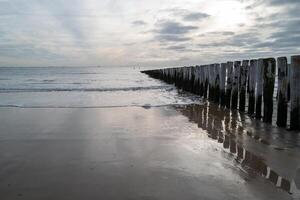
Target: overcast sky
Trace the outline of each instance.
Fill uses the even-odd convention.
[[[238,59],[300,54],[300,0],[144,0],[0,0],[0,66],[89,66],[93,65],[110,66],[175,66],[201,64]]]

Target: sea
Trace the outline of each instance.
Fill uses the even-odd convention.
[[[197,96],[178,90],[172,85],[167,84],[159,80],[155,80],[140,72],[143,68],[133,67],[35,67],[2,67],[0,70],[0,107],[40,108],[90,108],[138,106],[146,108],[169,105],[178,105],[196,103],[199,99]]]

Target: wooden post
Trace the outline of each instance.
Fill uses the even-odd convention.
[[[220,64],[215,64],[214,66],[215,70],[214,68],[215,74],[215,84],[214,82],[215,89],[215,93],[214,102],[218,104],[220,103]]]
[[[293,130],[299,130],[300,128],[300,57],[299,55],[297,56],[292,56],[291,59],[291,70],[290,68],[291,73],[290,78],[291,76],[290,85],[291,105],[291,116],[290,129]]]
[[[214,74],[215,76],[214,71],[214,64],[210,64],[212,65],[209,65],[209,100],[212,101],[214,100],[214,88],[215,90],[214,85]]]
[[[189,67],[185,67],[185,79],[184,90],[187,91],[189,87]]]
[[[277,92],[278,97],[277,116],[277,125],[280,127],[286,127],[287,123],[287,112],[288,100],[287,96],[288,84],[288,69],[287,58],[285,57],[280,57],[277,59],[278,67],[278,94]]]
[[[192,66],[188,67],[188,76],[187,83],[187,87],[186,91],[192,92],[192,88],[193,90],[192,85],[192,77],[193,79],[192,74],[192,67],[190,67]]]
[[[200,77],[200,66],[195,66],[194,69],[194,83],[193,81],[194,89],[194,93],[198,95],[199,95],[199,89],[200,83],[199,85]]]
[[[225,97],[226,92],[225,94],[225,89],[226,73],[226,69],[227,65],[226,63],[222,63],[221,65],[220,76],[220,102],[221,106],[225,106],[225,101],[226,103],[225,99],[226,95]]]
[[[263,59],[264,68],[263,79],[263,92],[264,110],[263,121],[267,123],[271,123],[272,122],[273,106],[273,100],[274,90],[275,78],[276,62],[274,58]]]
[[[183,88],[184,80],[184,68],[180,67],[182,68],[179,68],[180,74],[180,78],[179,83],[181,90]]]
[[[180,74],[181,70],[180,69],[182,68],[176,68],[176,77],[175,86],[179,88],[180,88],[180,82],[181,72]]]
[[[239,61],[235,61],[234,64],[234,74],[232,88],[232,103],[231,108],[233,109],[237,109],[238,101],[238,92],[239,82],[240,68],[241,62]]]
[[[194,82],[195,84],[195,69],[197,69],[193,66],[192,68],[191,66],[191,72],[190,70],[191,76],[190,83],[191,87],[190,91],[194,93],[195,95],[196,92]]]
[[[177,71],[178,73],[178,69],[176,68],[174,68],[174,83],[176,87],[177,85],[178,75]]]
[[[263,59],[259,59],[258,62],[256,72],[256,103],[256,108],[255,117],[257,118],[261,118],[261,114],[262,100],[262,95],[263,81],[262,77],[263,71]]]
[[[203,76],[204,78],[203,72],[204,74],[203,67],[204,66],[200,66],[199,69],[199,93],[202,98],[203,95],[203,91],[204,90],[203,87],[204,89],[203,85],[204,80]]]
[[[209,79],[209,69],[208,65],[205,65],[204,68],[204,73],[205,77],[204,82],[204,98],[207,98],[208,97],[208,93]]]
[[[240,89],[239,104],[239,110],[243,112],[245,111],[246,94],[247,79],[248,75],[248,68],[249,60],[243,60],[240,72],[240,84],[239,91]]]
[[[252,115],[254,114],[255,104],[255,97],[256,75],[256,70],[258,62],[257,60],[252,60],[250,61],[249,76],[249,91],[248,114]]]
[[[227,65],[227,79],[226,94],[226,107],[229,108],[231,107],[231,98],[232,86],[233,70],[233,62],[228,62]]]
[[[188,73],[188,67],[184,66],[186,67],[183,67],[183,90],[186,90],[187,89],[187,85]]]
[[[174,84],[175,82],[175,68],[171,68],[171,80],[172,78],[171,83]]]

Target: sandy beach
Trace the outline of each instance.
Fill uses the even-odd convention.
[[[0,138],[0,192],[2,200],[25,199],[31,200],[62,199],[150,199],[229,199],[292,199],[292,196],[258,174],[244,170],[241,164],[236,161],[234,154],[224,150],[223,146],[214,140],[204,130],[174,107],[167,106],[147,109],[141,107],[99,108],[88,109],[80,108],[57,109],[27,108],[0,108],[0,125],[1,129]]]

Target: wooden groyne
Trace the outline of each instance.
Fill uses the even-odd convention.
[[[151,77],[162,80],[179,88],[196,94],[223,107],[234,110],[238,109],[241,112],[246,112],[250,115],[267,123],[272,123],[274,108],[274,102],[277,109],[276,124],[280,127],[285,127],[291,130],[300,130],[300,55],[291,57],[291,64],[288,64],[286,57],[272,58],[266,58],[238,61],[216,64],[186,67],[170,68],[143,71],[141,72],[147,74]],[[274,90],[277,82],[277,92],[275,100],[274,99]]]

